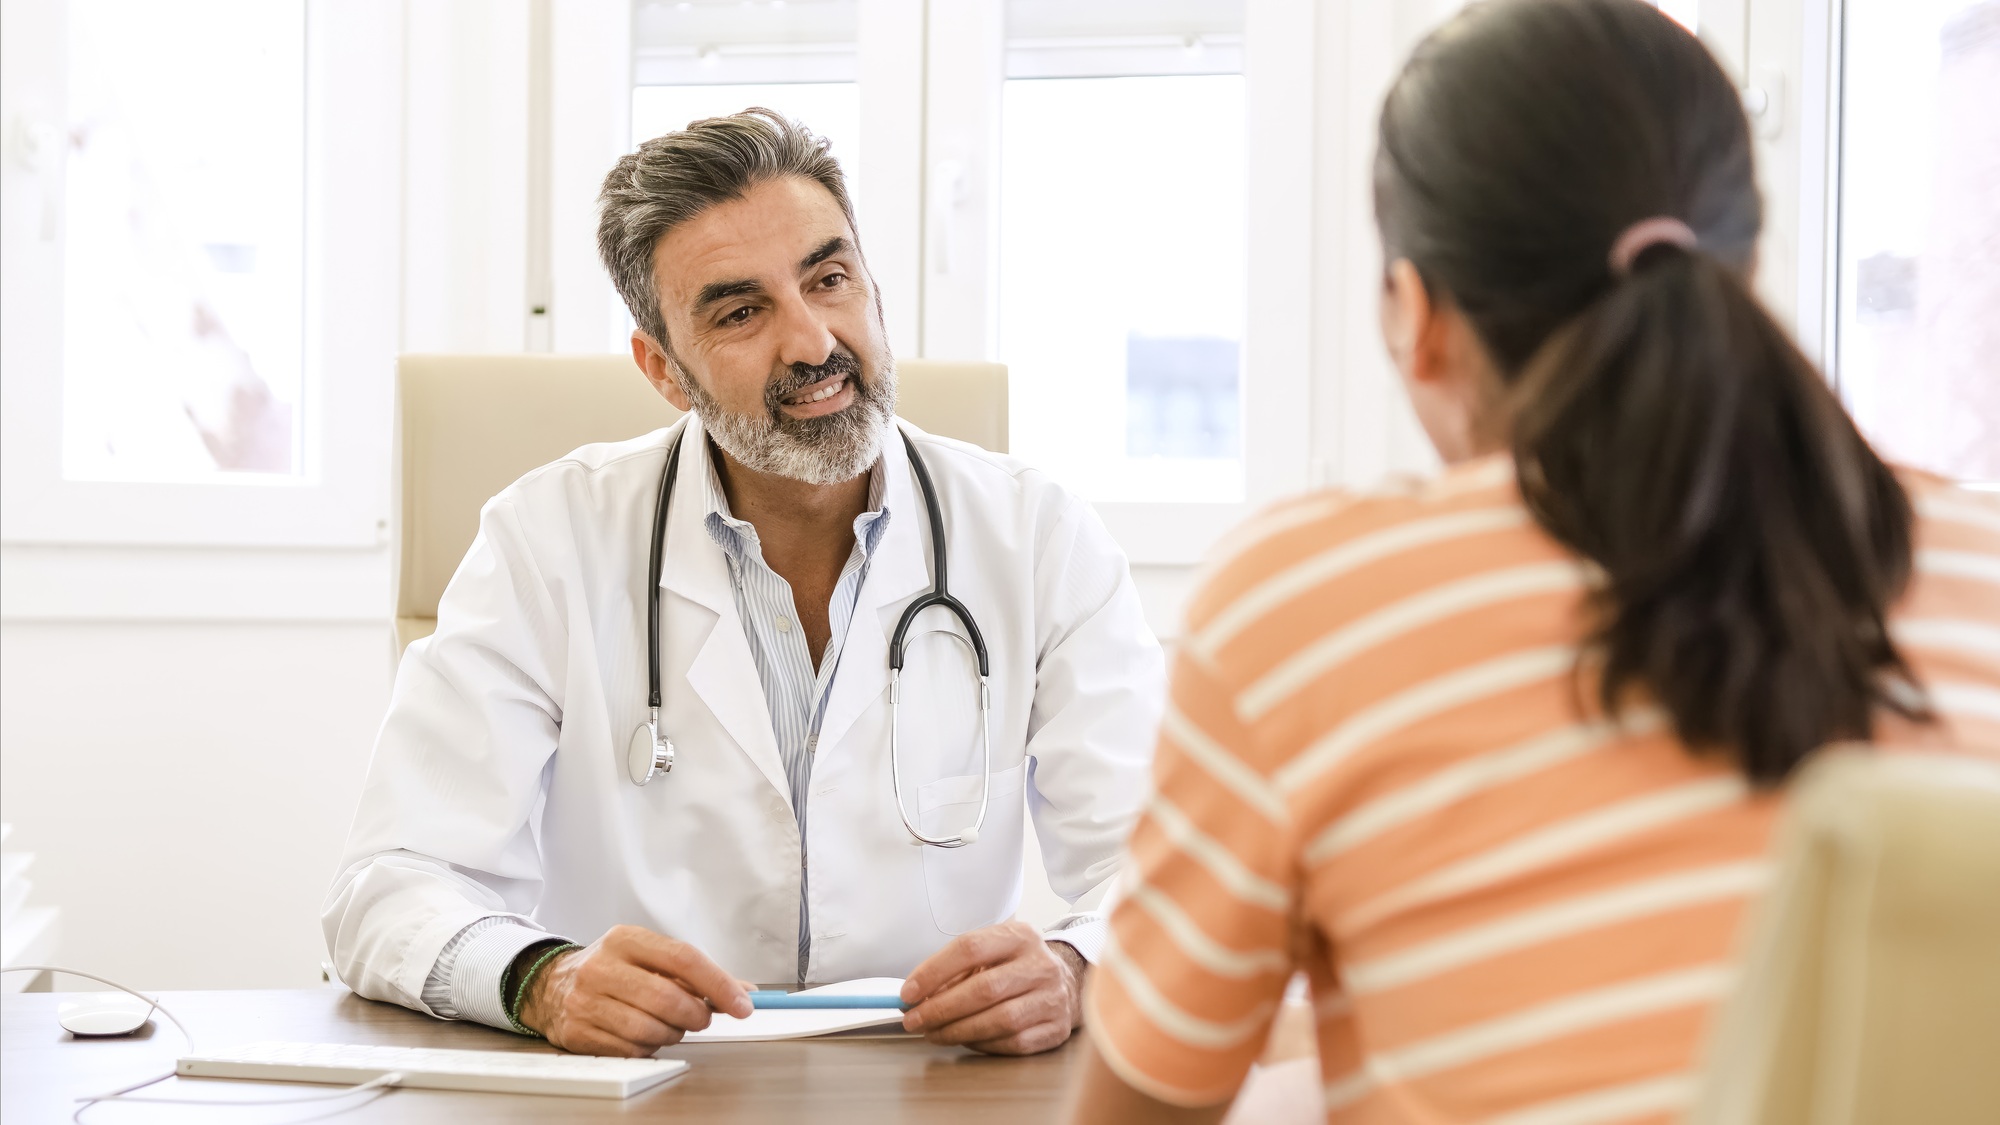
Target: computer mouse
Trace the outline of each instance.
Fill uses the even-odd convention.
[[[105,1037],[129,1035],[147,1025],[155,1005],[122,993],[100,993],[61,1003],[58,1010],[59,1023],[66,1030],[77,1037]]]

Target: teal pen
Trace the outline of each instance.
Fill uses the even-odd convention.
[[[824,1009],[884,1009],[907,1010],[909,1006],[895,996],[881,995],[798,994],[775,990],[753,990],[748,993],[754,1008],[782,1010]]]

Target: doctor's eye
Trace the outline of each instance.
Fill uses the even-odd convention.
[[[754,311],[754,306],[745,305],[738,308],[724,315],[719,323],[726,325],[739,325],[747,321]]]
[[[837,288],[847,283],[849,279],[845,272],[835,271],[827,275],[820,280],[820,288],[825,289]]]

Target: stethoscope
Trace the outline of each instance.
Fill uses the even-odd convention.
[[[989,658],[980,632],[967,607],[948,592],[946,547],[940,506],[928,467],[906,434],[901,435],[927,509],[931,536],[934,580],[931,590],[911,603],[902,614],[889,642],[890,753],[893,795],[902,823],[915,844],[957,849],[977,841],[990,798],[991,774]],[[966,637],[947,631],[943,634],[966,646],[975,658],[978,671],[983,763],[982,793],[979,814],[972,826],[954,835],[935,837],[923,834],[911,820],[904,801],[899,756],[900,677],[904,663],[904,645],[912,622],[921,611],[938,606],[953,614],[965,627]],[[627,755],[628,773],[634,783],[642,786],[673,768],[677,751],[660,726],[661,692],[659,607],[667,515],[676,481],[683,430],[668,451],[655,510],[649,558],[647,631],[649,688],[649,718],[635,730]]]

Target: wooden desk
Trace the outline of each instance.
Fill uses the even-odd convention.
[[[667,1052],[693,1064],[684,1078],[628,1100],[398,1090],[341,1101],[249,1109],[102,1106],[83,1116],[84,1122],[330,1122],[587,1122],[645,1120],[760,1123],[886,1125],[893,1122],[1039,1122],[1055,1118],[1074,1063],[1083,1056],[1075,1040],[1056,1052],[1025,1059],[992,1058],[912,1040],[689,1045]],[[263,1039],[530,1051],[550,1049],[543,1043],[473,1024],[438,1021],[395,1006],[363,1000],[336,986],[301,990],[179,992],[161,997],[206,1048]],[[157,1015],[150,1033],[141,1038],[77,1041],[56,1024],[61,992],[6,995],[0,1031],[0,1116],[10,1125],[68,1122],[77,1096],[98,1093],[171,1069],[185,1046],[173,1026]],[[328,1087],[173,1078],[144,1091],[165,1097],[292,1096]]]

